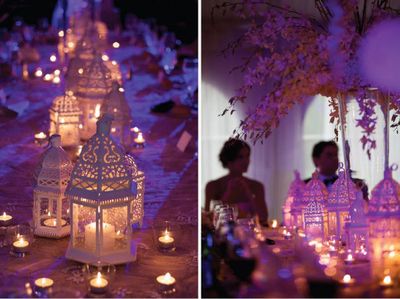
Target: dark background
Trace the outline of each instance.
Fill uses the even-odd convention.
[[[170,31],[175,32],[176,36],[184,43],[191,43],[197,40],[198,4],[198,0],[113,0],[114,5],[120,12],[120,21],[123,28],[125,17],[128,13],[132,13],[142,19],[154,19],[157,25],[166,27]],[[41,19],[47,19],[49,24],[51,24],[51,20],[54,9],[58,0],[0,0],[0,27],[4,28],[11,29],[17,19],[22,19],[24,23],[31,25],[38,26]]]

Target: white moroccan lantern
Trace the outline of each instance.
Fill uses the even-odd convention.
[[[104,100],[108,95],[111,90],[111,74],[108,68],[104,64],[100,56],[97,55],[88,66],[83,69],[83,72],[77,83],[77,90],[75,94],[76,95],[81,109],[83,113],[82,121],[81,138],[85,140],[89,139],[96,131],[96,123],[100,115],[100,110]]]
[[[357,190],[355,185],[351,179],[347,174],[341,162],[339,169],[338,176],[339,176],[332,186],[331,191],[329,192],[327,208],[328,210],[328,232],[329,236],[333,236],[337,241],[344,240],[345,233],[344,230],[344,225],[348,220],[350,207],[351,203],[355,200]]]
[[[67,199],[64,195],[70,176],[72,169],[72,164],[68,157],[67,153],[61,147],[61,136],[56,134],[50,137],[50,146],[43,154],[35,172],[34,199],[33,212],[34,234],[40,236],[52,238],[60,238],[70,234],[70,227],[68,211],[69,211],[69,204]]]
[[[372,273],[373,277],[378,277],[384,270],[388,270],[392,273],[397,273],[400,269],[400,184],[395,181],[392,176],[393,167],[385,169],[384,178],[372,191],[372,195],[368,207],[369,231],[369,240],[370,248]]]
[[[283,206],[283,221],[286,226],[297,226],[302,227],[302,221],[299,221],[297,215],[302,219],[302,208],[303,194],[305,183],[301,180],[299,172],[297,170],[293,173],[295,174],[295,178],[292,182],[289,188],[288,194],[284,205]]]
[[[310,203],[314,201],[317,202],[323,203],[323,204],[326,209],[327,200],[328,196],[328,191],[325,185],[318,178],[318,173],[319,172],[315,171],[312,176],[312,178],[306,185],[303,192],[303,204],[302,202],[303,211],[302,209],[303,228],[305,228],[304,223],[304,215],[305,207]]]
[[[79,107],[78,101],[71,91],[67,91],[63,96],[56,97],[49,111],[50,113],[50,134],[58,134],[62,136],[61,143],[62,146],[69,147],[78,146],[80,142],[80,131],[79,126],[81,122],[81,117],[82,113]]]
[[[365,259],[368,257],[368,237],[369,231],[368,220],[365,212],[363,195],[361,191],[357,191],[356,198],[352,203],[350,208],[349,221],[345,224],[345,228],[347,236],[347,246],[358,258]]]
[[[145,187],[144,183],[145,177],[144,172],[139,170],[136,163],[131,155],[127,154],[125,157],[127,165],[132,177],[132,181],[136,184],[137,193],[136,198],[132,203],[131,209],[132,215],[132,224],[138,223],[140,227],[142,227],[144,214],[144,195]]]
[[[111,136],[127,149],[131,143],[131,137],[132,135],[130,131],[132,121],[130,108],[126,101],[125,96],[124,90],[118,83],[114,81],[112,87],[110,94],[106,98],[101,108],[101,114],[107,113],[113,116],[111,131]]]
[[[96,134],[90,138],[84,147],[80,156],[73,170],[66,193],[71,205],[71,236],[69,246],[66,254],[67,258],[89,264],[121,264],[136,260],[136,250],[131,243],[132,203],[135,199],[136,190],[132,184],[132,177],[130,171],[126,165],[124,152],[110,137],[112,117],[106,114],[98,121]]]

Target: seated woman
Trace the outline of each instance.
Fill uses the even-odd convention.
[[[222,163],[223,167],[228,169],[229,173],[221,178],[208,182],[206,186],[206,197],[205,210],[209,212],[211,200],[220,200],[224,203],[236,207],[238,211],[238,218],[252,217],[257,215],[261,224],[267,224],[268,216],[268,211],[264,197],[264,188],[262,183],[243,176],[248,168],[250,160],[250,148],[247,143],[239,139],[230,138],[224,145],[218,157]]]

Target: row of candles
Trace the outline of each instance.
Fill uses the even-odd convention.
[[[143,132],[137,127],[134,127],[129,130],[133,132],[134,138],[134,143],[135,147],[139,148],[143,148],[145,144],[145,140],[143,136]],[[34,137],[35,143],[41,146],[47,144],[47,140],[48,138],[47,134],[42,131],[38,133],[34,134]],[[82,146],[80,146],[80,151],[82,148]],[[81,154],[79,150],[78,155]],[[111,130],[113,131],[113,127]]]
[[[167,222],[165,227],[161,232],[157,240],[159,249],[163,252],[169,252],[175,250],[175,239],[172,234],[172,232],[168,229],[169,225]],[[109,283],[106,276],[103,275],[98,271],[96,277],[91,278],[89,282],[90,292],[98,294],[102,294],[107,292]],[[175,292],[176,279],[168,272],[155,278],[161,292],[165,294]],[[17,234],[16,239],[12,244],[12,250],[15,256],[22,257],[28,253],[30,245],[30,242],[24,238],[24,236]],[[50,292],[55,282],[50,278],[42,277],[44,278],[39,278],[34,281],[34,287],[36,292]],[[5,212],[0,216],[0,226],[10,226],[13,222],[13,217]],[[48,218],[43,222],[44,225],[52,227],[58,224],[57,223],[56,219],[51,217],[51,212],[47,213]],[[28,296],[32,290],[28,282],[27,287]],[[93,232],[93,230],[88,230],[88,233]],[[108,229],[102,231],[107,233]],[[66,223],[64,219],[62,225]],[[119,236],[117,231],[116,238]],[[106,235],[103,239],[107,239]]]
[[[319,264],[326,267],[324,270],[325,275],[331,277],[337,275],[336,266],[340,256],[343,260],[345,265],[353,265],[356,261],[351,250],[337,249],[335,240],[324,242],[317,240],[312,240],[308,242],[308,246],[313,247],[316,254],[319,255]],[[271,223],[271,228],[274,230],[278,230],[282,235],[285,240],[291,240],[293,235],[285,226],[279,228],[278,221],[274,219]],[[383,272],[383,277],[379,283],[379,286],[384,289],[393,287],[394,283],[393,279],[388,270]],[[346,272],[338,282],[344,286],[351,286],[356,283],[356,279]],[[306,240],[306,235],[302,230],[298,230],[294,227],[292,227],[293,231],[296,231],[297,236],[301,239]],[[391,258],[397,254],[394,250],[394,245],[388,254]],[[365,248],[362,248],[358,254],[367,255]],[[277,253],[281,250],[272,250]]]

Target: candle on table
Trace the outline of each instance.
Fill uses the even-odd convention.
[[[46,141],[47,137],[47,135],[43,132],[39,132],[41,133],[38,133],[34,135],[35,141],[36,142],[40,145],[41,145]]]
[[[90,291],[93,293],[104,293],[107,291],[108,281],[108,280],[103,277],[102,276],[100,272],[98,272],[96,276],[96,278],[91,279],[89,283],[90,285]]]
[[[144,140],[142,132],[139,132],[137,138],[134,139],[135,144],[139,147],[143,147],[145,142],[145,138]]]
[[[138,127],[133,127],[135,128],[131,128],[131,131],[135,132],[133,133],[138,133],[140,131]]]
[[[111,45],[113,45],[113,48],[119,48],[120,46],[121,45],[117,42],[115,42]]]
[[[115,235],[115,239],[120,240],[122,240],[124,238],[124,234],[119,230],[118,230]]]
[[[10,215],[6,214],[6,212],[3,212],[2,216],[1,214],[0,217],[0,226],[8,226],[11,222],[13,217]]]
[[[36,289],[40,291],[44,291],[48,290],[53,286],[54,282],[52,279],[48,278],[39,278],[34,281],[35,287]]]
[[[53,54],[52,54],[49,59],[51,62],[56,62],[57,59],[55,55]]]
[[[166,229],[162,236],[158,238],[160,248],[163,249],[168,250],[172,250],[174,247],[174,238],[170,236],[170,232],[167,230]]]
[[[103,223],[103,248],[106,249],[112,249],[114,244],[115,234],[115,227],[112,225],[107,223]],[[85,246],[94,249],[96,246],[96,222],[93,222],[85,226]]]
[[[383,288],[388,288],[393,286],[393,282],[391,277],[390,275],[386,275],[382,280],[380,283],[380,286]]]
[[[175,286],[176,280],[168,271],[165,275],[161,275],[156,278],[156,280],[158,284],[161,291],[161,292],[165,293],[174,292],[175,290]]]
[[[345,260],[345,264],[352,264],[354,262],[354,258],[353,258],[352,254],[348,254]]]
[[[13,248],[14,252],[19,253],[26,253],[28,251],[29,243],[28,241],[24,240],[24,238],[18,235],[18,240],[13,242]]]
[[[41,68],[37,68],[37,70],[35,72],[35,76],[38,77],[38,78],[43,76],[43,72]]]
[[[49,218],[45,220],[44,220],[43,224],[46,226],[51,227],[56,227],[58,224],[58,222],[56,218]],[[63,219],[61,219],[61,226],[64,226],[66,223],[67,222]]]
[[[341,282],[342,284],[346,286],[353,285],[355,283],[355,279],[350,276],[352,275],[348,274],[345,274],[342,279]]]

